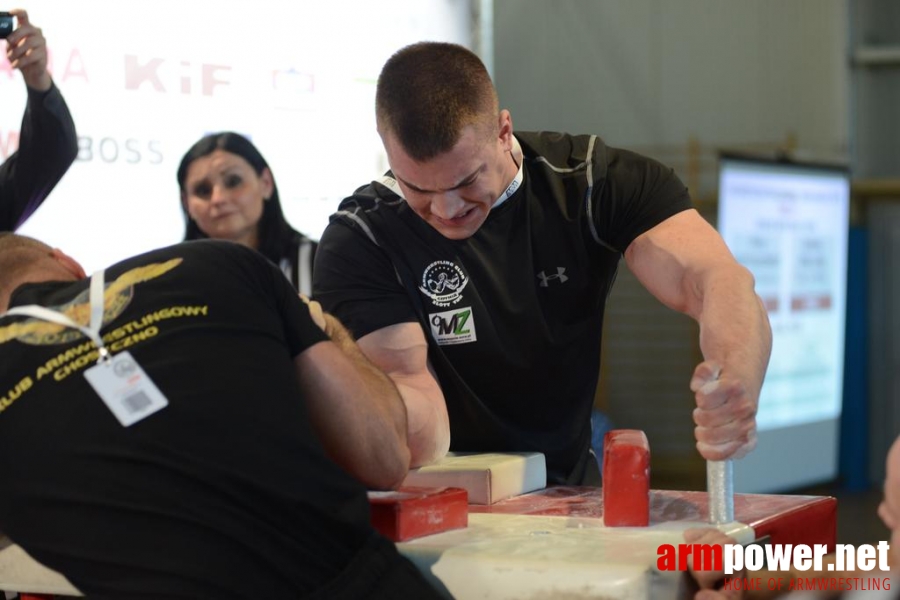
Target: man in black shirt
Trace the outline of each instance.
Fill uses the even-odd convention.
[[[45,40],[40,29],[31,24],[26,11],[20,9],[9,12],[17,18],[18,26],[7,38],[7,57],[11,65],[22,73],[28,92],[27,104],[19,134],[18,150],[7,158],[0,166],[0,231],[16,229],[36,210],[63,176],[77,156],[78,148],[74,122],[59,89],[55,86],[47,69],[48,56]]]
[[[431,597],[434,593],[415,568],[370,527],[365,487],[395,487],[406,474],[409,458],[405,406],[391,381],[363,357],[340,324],[313,302],[307,309],[283,275],[262,256],[237,244],[215,241],[190,242],[154,251],[118,263],[88,282],[77,262],[42,243],[14,234],[0,234],[0,315],[0,363],[0,529],[42,563],[60,572],[90,598],[128,599],[223,598],[366,598]]]
[[[361,188],[343,202],[320,241],[314,276],[314,296],[350,328],[364,353],[394,379],[407,405],[413,466],[428,463],[451,449],[471,451],[540,451],[546,455],[551,483],[595,483],[600,475],[590,452],[590,414],[598,373],[604,304],[621,258],[652,293],[665,304],[699,320],[704,361],[696,368],[690,384],[699,406],[694,413],[699,451],[710,460],[743,455],[755,445],[755,410],[770,351],[771,335],[765,310],[753,290],[753,277],[734,260],[718,234],[691,207],[687,190],[670,169],[640,155],[606,146],[597,136],[540,132],[513,134],[510,112],[499,109],[496,93],[481,60],[461,46],[423,42],[398,51],[383,67],[376,93],[376,119],[392,171],[382,179]]]

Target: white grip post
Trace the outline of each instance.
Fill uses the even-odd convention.
[[[707,461],[707,480],[709,515],[710,521],[713,525],[734,522],[733,483],[733,469],[731,459],[722,461]]]

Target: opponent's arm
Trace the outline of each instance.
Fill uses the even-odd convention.
[[[331,315],[323,315],[317,303],[311,303],[310,307],[316,321],[330,338],[332,343],[317,343],[294,358],[300,383],[306,394],[311,421],[331,459],[371,488],[384,489],[396,488],[404,479],[409,468],[410,454],[407,444],[407,419],[405,405],[392,381],[365,357],[344,327]]]

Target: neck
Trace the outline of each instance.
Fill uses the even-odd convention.
[[[254,230],[246,235],[234,240],[237,243],[245,246],[255,250],[259,250],[259,241],[258,232],[255,228]]]
[[[518,185],[513,185],[519,174],[522,157],[521,151],[517,152],[518,148],[515,144],[510,152],[508,151],[509,159],[505,161],[503,176],[503,181],[505,181],[505,186],[496,201],[491,208],[497,207],[504,203],[518,188]]]
[[[521,147],[515,137],[512,137],[513,142],[509,153],[511,160],[507,168],[507,186],[516,177],[523,160],[523,153]]]
[[[12,293],[22,285],[33,283],[40,283],[50,281],[59,281],[64,282],[77,281],[79,278],[69,271],[62,268],[56,268],[52,266],[41,269],[33,269],[18,276],[11,277],[0,289],[0,312],[4,312],[8,310]]]

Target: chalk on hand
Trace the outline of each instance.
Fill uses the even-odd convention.
[[[643,431],[622,429],[607,432],[604,439],[602,478],[603,518],[605,525],[610,527],[647,526],[649,522],[649,488],[650,456],[649,443]]]

